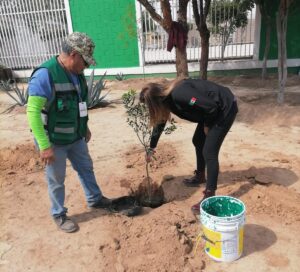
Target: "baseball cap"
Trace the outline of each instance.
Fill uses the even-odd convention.
[[[81,54],[84,60],[90,65],[96,65],[95,59],[93,58],[93,54],[95,46],[95,45],[91,38],[85,33],[78,32],[74,32],[67,36],[65,42],[80,54]]]

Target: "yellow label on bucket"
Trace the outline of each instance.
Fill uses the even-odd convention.
[[[221,238],[221,234],[220,232],[216,232],[209,229],[204,226],[203,227],[203,232],[205,236],[206,243],[205,244],[205,251],[210,255],[216,258],[221,258],[221,245],[222,247]]]
[[[244,227],[242,227],[239,231],[239,252],[238,250],[240,256],[241,252],[242,254],[243,248],[243,243],[244,231]]]

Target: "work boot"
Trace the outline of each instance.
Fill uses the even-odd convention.
[[[53,218],[55,222],[60,229],[61,230],[67,233],[71,233],[77,231],[79,229],[78,225],[74,222],[68,217],[64,214]]]
[[[215,196],[215,191],[207,190],[207,189],[203,191],[203,195],[204,193],[202,200],[198,203],[192,206],[191,208],[192,212],[196,215],[199,215],[200,213],[200,205],[202,202],[204,200],[209,197],[214,196]]]
[[[92,208],[110,208],[112,204],[112,200],[105,197],[106,196],[101,196],[103,197],[98,201],[90,206]]]
[[[193,177],[184,179],[183,182],[187,187],[199,187],[201,183],[202,184],[206,183],[205,175],[205,171],[200,171],[196,170],[194,171],[194,175]]]

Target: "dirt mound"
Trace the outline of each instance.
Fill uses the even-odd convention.
[[[176,162],[177,154],[176,149],[172,145],[164,143],[162,146],[162,144],[157,148],[157,152],[153,160],[149,163],[148,168],[150,177],[148,182],[146,173],[146,169],[145,152],[142,148],[135,146],[129,148],[130,151],[126,151],[124,158],[126,161],[126,167],[128,170],[128,174],[126,178],[120,180],[120,185],[121,187],[129,189],[131,195],[135,196],[138,201],[144,206],[149,207],[156,207],[161,205],[165,200],[164,191],[161,185],[162,181],[155,178],[155,173],[157,173],[164,168],[172,166],[176,166]],[[174,178],[170,177],[172,179]]]
[[[267,215],[265,216],[280,218],[281,222],[287,225],[296,223],[300,223],[300,212],[298,208],[300,204],[300,195],[292,189],[279,185],[275,184],[261,185],[254,181],[242,180],[243,181],[238,181],[232,184],[227,185],[217,192],[220,194],[230,195],[240,199],[246,204],[247,214],[256,214]]]
[[[159,213],[149,213],[147,217],[142,217],[136,218],[137,224],[133,224],[132,221],[127,220],[123,223],[125,228],[120,228],[119,243],[121,247],[119,251],[124,269],[119,271],[201,271],[205,268],[204,253],[200,246],[196,252],[197,258],[194,256],[193,251],[194,242],[198,233],[198,226],[195,219],[187,217],[181,213],[175,214],[174,210],[175,204],[171,207],[163,206],[159,209]],[[103,251],[105,259],[109,258],[113,252],[107,252]],[[167,220],[161,225],[162,218]],[[197,260],[200,255],[201,261]],[[134,259],[129,259],[134,255]]]
[[[300,98],[300,94],[289,94],[287,104],[289,100],[290,104],[279,105],[275,102],[276,100],[274,95],[269,94],[267,95],[250,95],[246,97],[239,97],[238,102],[239,112],[237,116],[237,121],[244,122],[250,124],[255,124],[256,126],[263,125],[272,125],[276,124],[276,126],[300,126],[300,117],[299,112]]]
[[[157,152],[154,156],[154,159],[149,163],[150,168],[155,169],[159,169],[163,168],[167,166],[174,165],[176,164],[177,153],[175,148],[171,145],[166,143],[159,145],[157,148]],[[134,170],[140,169],[140,171],[145,171],[145,153],[143,149],[136,146],[132,146],[129,151],[125,153],[126,157],[127,164],[126,167],[130,169],[136,169]]]
[[[43,169],[43,164],[39,157],[39,155],[34,145],[32,144],[22,144],[12,148],[5,148],[0,150],[0,162],[1,160],[0,169],[1,172],[6,174],[25,173],[32,172]]]

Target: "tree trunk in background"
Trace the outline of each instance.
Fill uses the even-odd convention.
[[[208,56],[209,58],[209,43],[210,33],[208,29],[206,21],[210,6],[211,0],[196,0],[192,0],[194,19],[195,17],[195,23],[199,32],[201,39],[201,49],[200,70],[200,74],[199,74],[201,79],[206,80],[207,78]],[[203,5],[203,1],[204,1],[205,5]],[[198,1],[199,3],[199,8],[198,5]]]
[[[277,32],[278,46],[278,92],[277,101],[280,105],[284,103],[284,91],[286,83],[287,77],[287,62],[286,41],[287,21],[288,13],[288,9],[290,2],[287,0],[281,0],[280,2],[279,9],[276,15]]]
[[[207,69],[208,65],[209,47],[209,43],[210,33],[208,29],[207,28],[206,23],[202,30],[200,30],[201,44],[201,50],[200,69],[200,78],[204,80],[207,80]]]
[[[188,69],[188,65],[186,47],[183,50],[179,50],[176,46],[176,66],[177,76],[180,77],[187,77],[189,76]],[[188,2],[191,0],[180,0],[179,3],[179,8],[177,14],[177,20],[183,27],[186,32],[186,35],[188,35],[188,31],[189,31],[187,23],[187,8]]]
[[[271,20],[270,16],[266,16],[266,43],[264,53],[262,68],[262,79],[265,80],[267,76],[267,63],[270,47],[270,42],[271,24]]]
[[[156,12],[151,3],[151,1],[145,0],[138,0],[145,8],[149,13],[152,19],[160,25],[161,25],[164,30],[169,33],[172,23],[173,22],[171,9],[169,0],[160,0],[163,17],[162,17]],[[176,54],[176,69],[178,77],[188,77],[188,66],[187,59],[186,46],[184,49],[180,50],[176,47]],[[187,18],[187,7],[189,0],[179,0],[179,8],[177,12],[177,22],[181,24],[188,33]]]
[[[187,56],[186,47],[184,51],[180,50],[179,50],[176,46],[176,65],[177,77],[188,77],[188,67]]]

